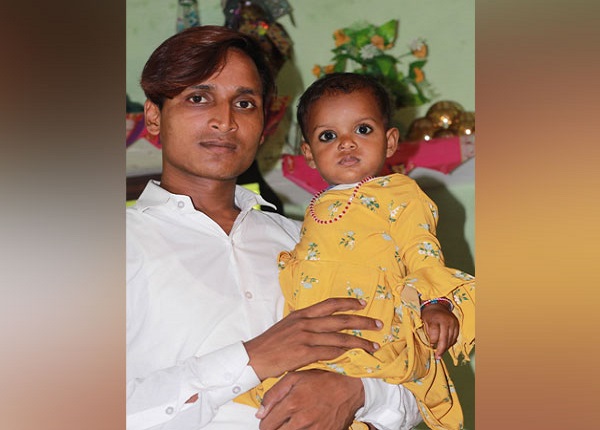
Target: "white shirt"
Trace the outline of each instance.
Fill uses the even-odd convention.
[[[242,342],[259,335],[281,318],[283,299],[278,283],[277,254],[282,250],[292,249],[299,236],[300,223],[270,212],[252,210],[253,205],[270,205],[259,196],[241,187],[236,188],[236,205],[242,209],[228,236],[213,220],[194,208],[189,196],[171,194],[151,180],[134,206],[127,209],[127,429],[225,429],[229,430],[258,429],[259,420],[254,417],[255,409],[231,400],[261,382],[248,364],[249,359]],[[357,419],[374,423],[381,429],[410,429],[421,421],[414,397],[404,388],[373,379],[364,379],[366,405],[357,412]],[[199,397],[195,403],[184,404],[196,392]]]

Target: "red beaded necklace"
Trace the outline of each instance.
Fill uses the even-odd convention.
[[[314,205],[316,201],[327,189],[321,191],[314,196],[311,200],[309,206],[309,212],[311,216],[314,221],[320,224],[329,224],[339,220],[343,217],[348,210],[352,202],[361,186],[365,183],[369,181],[374,178],[372,176],[368,176],[362,180],[354,187],[353,191],[346,204],[343,210],[335,217],[328,220],[323,220],[317,217],[314,211]]]

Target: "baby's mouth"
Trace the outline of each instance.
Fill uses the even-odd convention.
[[[351,166],[356,164],[360,162],[360,159],[354,156],[352,156],[348,155],[341,158],[338,163],[339,164],[343,166]]]

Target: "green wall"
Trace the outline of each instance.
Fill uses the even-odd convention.
[[[315,79],[311,72],[313,64],[328,64],[333,46],[332,34],[335,29],[348,26],[354,22],[363,19],[375,24],[381,24],[392,18],[399,19],[400,23],[397,45],[391,52],[398,54],[405,51],[405,47],[415,38],[423,37],[431,47],[429,61],[424,70],[439,95],[438,100],[445,99],[457,101],[468,110],[475,110],[474,78],[474,51],[475,7],[474,0],[421,0],[417,1],[401,0],[290,0],[295,26],[288,15],[279,19],[294,43],[294,59],[285,66],[279,76],[280,93],[295,96]],[[126,0],[127,22],[127,92],[134,101],[143,102],[144,97],[138,83],[142,68],[150,53],[165,39],[175,33],[177,0]],[[223,24],[224,20],[220,0],[199,0],[200,19],[202,24]],[[425,114],[428,104],[419,109],[418,115]]]

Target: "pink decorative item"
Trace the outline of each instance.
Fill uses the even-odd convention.
[[[407,174],[415,168],[420,167],[439,171],[447,175],[465,161],[461,152],[460,138],[456,136],[447,138],[437,138],[413,142],[403,142],[398,145],[398,149],[393,156],[387,159],[381,174],[398,173]],[[282,170],[283,176],[308,192],[315,194],[328,187],[328,183],[320,176],[317,170],[308,166],[303,155],[283,154],[282,159]]]
[[[328,184],[320,175],[317,170],[308,166],[303,155],[282,154],[282,170],[283,176],[302,188],[313,194],[314,194],[326,188]]]

